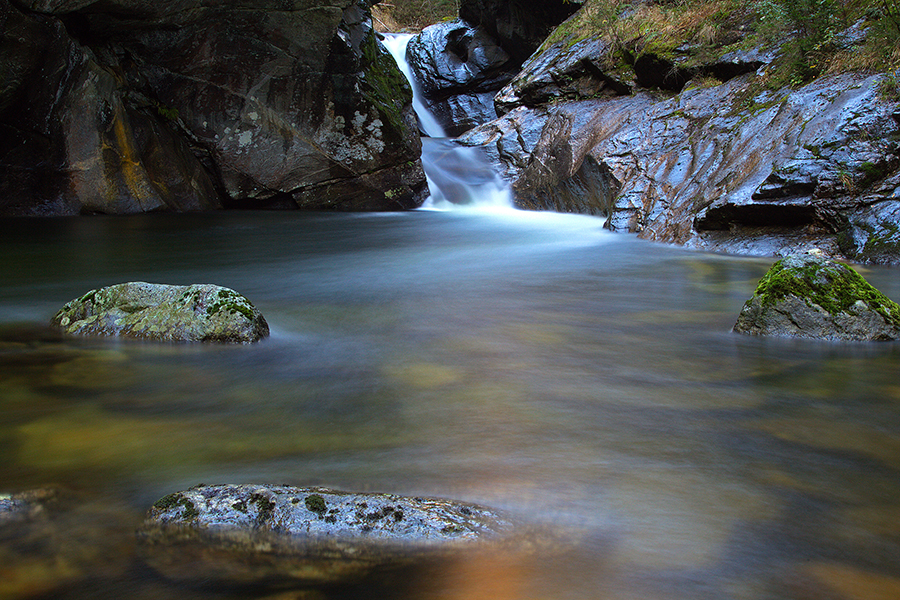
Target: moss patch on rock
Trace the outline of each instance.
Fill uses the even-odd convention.
[[[871,285],[853,268],[815,254],[806,254],[786,257],[777,262],[761,279],[754,294],[744,305],[733,331],[754,335],[774,335],[832,340],[859,341],[886,341],[900,338],[900,306]]]
[[[181,507],[181,518],[186,521],[190,521],[199,516],[199,512],[193,502],[180,493],[174,493],[163,497],[154,503],[153,507],[158,510],[163,511],[167,511]]]
[[[900,306],[871,285],[853,268],[833,261],[813,258],[811,254],[809,257],[788,257],[777,262],[760,281],[755,292],[765,306],[770,306],[790,295],[794,295],[822,308],[833,315],[845,312],[860,300],[888,320],[900,326]]]

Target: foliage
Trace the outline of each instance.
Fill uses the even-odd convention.
[[[586,0],[582,9],[553,33],[547,43],[562,42],[572,44],[589,36],[598,36],[608,41],[621,58],[622,64],[630,64],[643,53],[652,53],[664,59],[675,60],[683,67],[700,64],[730,51],[755,47],[777,49],[779,57],[769,68],[758,85],[772,89],[801,85],[824,74],[852,71],[900,73],[900,0],[755,0],[749,3],[736,0]],[[885,81],[886,97],[898,95],[895,75]]]
[[[374,5],[372,9],[376,26],[379,30],[395,32],[406,31],[419,31],[425,27],[438,22],[455,19],[458,15],[459,0],[388,0]]]

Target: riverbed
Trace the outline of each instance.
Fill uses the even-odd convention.
[[[328,589],[325,598],[659,600],[884,599],[900,597],[900,345],[837,343],[747,337],[730,333],[735,317],[773,260],[700,253],[607,232],[594,217],[491,209],[368,214],[256,212],[0,221],[0,449],[0,493],[55,486],[74,498],[57,540],[26,549],[0,534],[0,598],[226,598],[259,596],[262,591],[185,587],[158,578],[134,553],[133,533],[147,507],[166,494],[202,483],[283,483],[453,498],[493,506],[554,543],[539,555],[525,551],[460,562],[369,589]],[[273,335],[260,343],[240,347],[58,338],[44,327],[62,304],[94,288],[126,281],[220,284],[244,293],[266,316]],[[870,283],[900,300],[900,269],[859,267]]]

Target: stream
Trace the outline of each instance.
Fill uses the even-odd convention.
[[[604,231],[598,218],[544,213],[462,210],[375,214],[238,212],[0,221],[0,406],[1,481],[4,492],[58,485],[80,498],[56,539],[29,545],[0,536],[0,598],[31,598],[52,582],[49,598],[255,598],[248,590],[186,589],[160,579],[134,555],[133,532],[148,507],[161,496],[202,482],[282,483],[456,498],[496,507],[562,541],[540,557],[511,555],[459,564],[356,596],[349,590],[333,591],[328,598],[657,599],[894,599],[900,586],[900,346],[892,343],[848,344],[746,337],[729,332],[737,314],[771,260],[696,253]],[[212,282],[244,292],[267,317],[273,336],[255,345],[231,346],[146,343],[111,339],[58,339],[43,327],[63,303],[95,287],[131,280],[173,283]],[[896,268],[865,268],[864,274],[891,297],[900,298]]]

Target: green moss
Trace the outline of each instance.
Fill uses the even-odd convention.
[[[269,519],[276,506],[276,503],[266,496],[261,494],[254,494],[250,496],[249,501],[255,505],[257,509],[257,519],[259,522],[263,522]]]
[[[83,296],[77,301],[80,303],[95,302],[98,291],[96,289],[90,291]]]
[[[857,225],[861,230],[865,231],[869,234],[864,246],[860,253],[862,259],[871,259],[883,256],[893,256],[900,253],[900,226],[894,223],[887,221],[880,221],[878,229],[870,225],[861,224]]]
[[[162,117],[170,121],[178,121],[180,115],[178,109],[172,108],[164,105],[160,103],[156,103],[156,109],[158,114]]]
[[[326,512],[327,508],[326,502],[322,496],[318,494],[311,494],[305,498],[306,507],[312,512],[317,513],[320,517]]]
[[[172,510],[180,506],[183,507],[182,518],[186,520],[192,520],[199,516],[200,514],[193,502],[179,493],[176,493],[165,496],[153,504],[154,508],[164,511]]]
[[[406,78],[400,71],[394,59],[384,50],[380,47],[374,34],[370,34],[363,43],[361,48],[363,56],[363,69],[364,73],[362,91],[363,95],[377,108],[382,119],[393,131],[402,132],[406,127],[403,117],[403,108],[412,102],[412,90]]]
[[[879,180],[884,178],[886,174],[886,169],[884,165],[867,161],[860,165],[859,170],[861,173],[861,178],[859,182],[859,188],[865,188],[869,187]]]
[[[207,308],[207,313],[210,317],[216,314],[223,309],[233,314],[238,313],[244,315],[247,319],[252,321],[255,317],[254,312],[246,298],[240,294],[231,290],[219,290],[216,301]]]
[[[183,497],[181,494],[170,494],[158,500],[153,504],[153,507],[163,511],[168,510],[178,505]]]
[[[196,518],[200,515],[199,511],[191,501],[186,498],[182,498],[182,504],[185,510],[182,515],[184,519],[188,520],[192,520]]]
[[[801,262],[791,257],[778,261],[760,281],[755,293],[761,300],[764,306],[769,306],[791,295],[802,299],[811,305],[816,305],[833,315],[845,312],[860,299],[887,320],[900,325],[900,306],[888,298],[870,284],[853,268],[829,261],[812,259]]]

